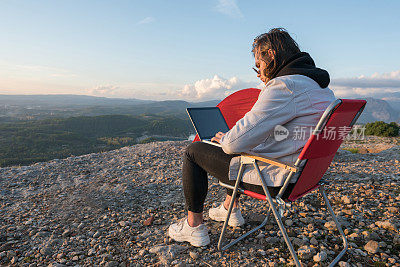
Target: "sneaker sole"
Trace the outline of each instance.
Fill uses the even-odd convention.
[[[210,240],[209,236],[208,236],[201,238],[189,237],[181,236],[177,236],[171,233],[170,229],[169,228],[168,233],[169,237],[178,242],[188,242],[193,246],[198,247],[207,246],[209,243],[210,245]]]
[[[244,225],[245,221],[244,218],[242,218],[238,220],[236,220],[231,217],[228,222],[228,225],[234,227],[238,227]],[[209,213],[210,220],[211,219],[215,221],[224,222],[226,220],[226,216],[214,216],[213,214],[211,217]]]

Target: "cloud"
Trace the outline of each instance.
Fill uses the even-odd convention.
[[[256,82],[246,82],[241,80],[237,77],[233,77],[229,79],[223,78],[215,74],[214,77],[210,79],[197,80],[194,84],[186,84],[182,90],[178,91],[178,96],[191,101],[209,100],[216,99],[221,99],[229,95],[238,90],[251,87],[260,87]]]
[[[371,87],[380,88],[400,88],[400,70],[397,71],[393,71],[389,73],[382,73],[384,74],[375,73],[368,77],[362,75],[358,77],[335,79],[332,82],[332,84],[340,86],[347,86],[365,88],[373,88]]]
[[[334,90],[337,97],[372,97],[381,99],[385,98],[388,99],[392,96],[397,95],[400,90],[400,70],[399,70],[381,74],[379,73],[375,73],[370,76],[366,76],[362,75],[358,77],[343,78],[337,79],[333,79],[330,87]]]
[[[155,18],[150,16],[148,17],[147,17],[136,23],[138,24],[136,25],[147,24],[155,22]]]
[[[242,18],[244,17],[241,11],[237,5],[236,0],[218,0],[218,3],[216,7],[215,8],[216,11],[228,16],[235,18]]]
[[[99,86],[98,86],[88,89],[88,93],[91,95],[98,96],[104,96],[106,97],[119,95],[120,87],[116,86],[108,85],[101,85]]]

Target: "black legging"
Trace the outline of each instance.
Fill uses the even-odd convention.
[[[220,181],[226,184],[235,185],[236,180],[229,180],[228,174],[230,162],[232,158],[238,155],[224,153],[222,148],[201,142],[195,142],[187,146],[183,160],[183,186],[187,209],[192,212],[198,213],[203,212],[203,208],[208,189],[208,180],[207,173],[215,177]],[[265,195],[262,186],[241,182],[241,187],[248,190]],[[277,195],[281,187],[267,187],[272,197]],[[283,197],[288,196],[294,184],[290,184]],[[227,188],[227,194],[232,195],[233,191]]]

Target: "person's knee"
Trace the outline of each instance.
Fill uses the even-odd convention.
[[[185,152],[185,157],[191,160],[194,160],[196,158],[196,154],[198,154],[201,150],[204,145],[204,143],[200,142],[194,142],[187,146]]]

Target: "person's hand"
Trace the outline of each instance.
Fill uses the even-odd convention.
[[[211,137],[211,141],[214,142],[220,143],[221,138],[225,135],[225,133],[219,132],[212,138]]]

